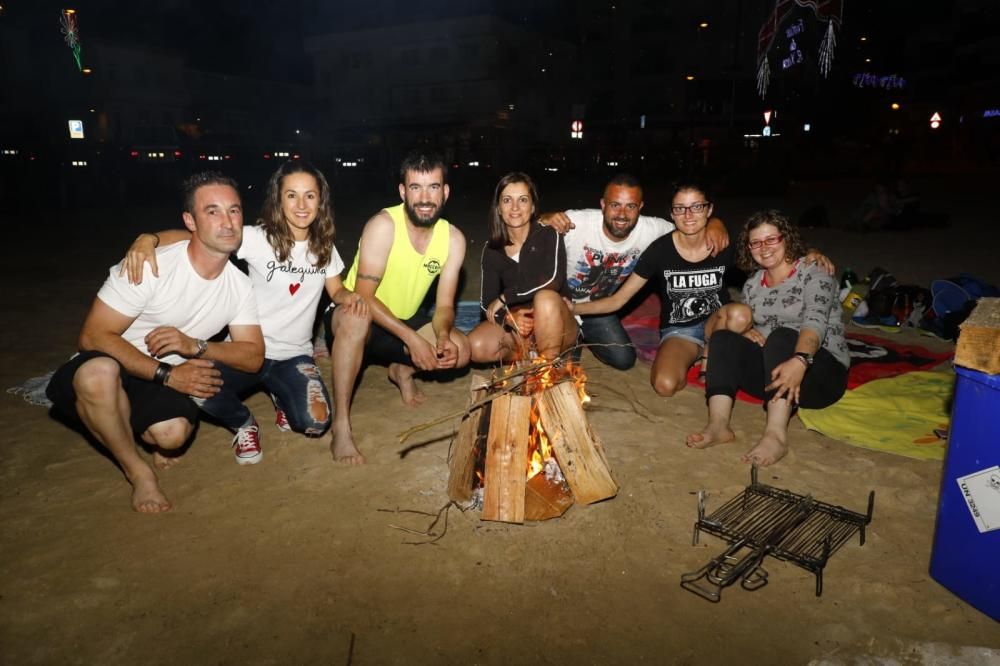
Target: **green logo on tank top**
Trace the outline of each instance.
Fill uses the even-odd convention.
[[[435,259],[431,259],[422,265],[427,270],[429,275],[437,275],[441,270],[441,265],[439,261]]]

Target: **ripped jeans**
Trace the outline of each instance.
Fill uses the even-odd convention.
[[[262,387],[271,394],[277,408],[284,411],[292,430],[308,435],[319,436],[330,426],[332,409],[330,397],[319,370],[310,356],[302,355],[281,361],[265,359],[260,370],[255,373],[242,372],[218,362],[214,365],[220,370],[224,384],[220,393],[201,403],[201,409],[234,431],[247,423],[253,417],[251,412],[241,400],[253,390]]]

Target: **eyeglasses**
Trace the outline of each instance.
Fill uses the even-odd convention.
[[[761,239],[748,241],[748,247],[755,250],[764,245],[771,246],[777,245],[779,243],[783,240],[783,235],[777,235],[771,236]]]
[[[671,205],[671,212],[675,215],[680,216],[684,215],[688,211],[694,214],[699,214],[706,210],[711,206],[711,202],[698,202],[700,203],[695,203],[688,206],[680,205]]]

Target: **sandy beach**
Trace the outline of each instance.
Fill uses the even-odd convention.
[[[815,597],[813,575],[787,563],[769,562],[770,584],[755,593],[728,587],[720,604],[709,603],[679,588],[680,574],[697,569],[725,546],[707,534],[691,545],[699,489],[717,506],[749,484],[750,470],[738,461],[763,426],[762,409],[739,401],[733,418],[738,441],[702,452],[684,447],[684,437],[705,423],[704,393],[690,386],[672,399],[660,399],[648,385],[648,365],[615,372],[585,354],[593,428],[603,439],[620,494],[610,502],[574,507],[561,519],[521,526],[480,521],[478,513],[449,509],[446,534],[430,546],[406,530],[425,530],[434,515],[447,504],[447,452],[455,424],[440,425],[401,445],[396,437],[403,430],[462,408],[467,397],[469,377],[420,383],[429,400],[419,409],[404,408],[381,367],[367,369],[354,401],[354,434],[369,463],[359,468],[336,467],[323,440],[277,431],[266,395],[248,400],[262,426],[264,461],[244,468],[233,463],[228,431],[205,421],[181,463],[159,477],[176,508],[165,516],[145,516],[129,510],[129,486],[113,463],[87,439],[14,395],[0,400],[0,661],[9,664],[425,664],[717,664],[996,663],[1000,658],[999,626],[928,576],[942,464],[869,451],[805,430],[797,417],[790,426],[791,453],[777,465],[761,471],[761,482],[863,512],[870,489],[877,493],[866,545],[849,542],[829,561],[822,597]],[[72,353],[81,322],[105,274],[137,232],[176,225],[180,213],[170,207],[69,211],[31,243],[8,238],[4,252],[2,385],[7,388],[55,368]],[[915,179],[926,210],[949,213],[949,228],[860,234],[841,227],[864,194],[864,182],[794,184],[784,197],[716,197],[716,210],[733,232],[754,209],[780,207],[795,217],[810,205],[824,204],[834,227],[804,230],[809,243],[861,274],[881,265],[905,283],[922,284],[963,271],[1000,285],[1000,219],[985,198],[997,174]],[[447,215],[470,236],[463,299],[478,298],[478,266],[488,194],[460,192],[457,185]],[[396,198],[395,188],[352,200],[338,196],[339,250],[349,264],[363,219]],[[596,206],[601,189],[549,188],[542,182],[543,209]],[[647,213],[665,214],[667,188],[647,183]],[[897,339],[941,351],[952,344],[906,331]]]

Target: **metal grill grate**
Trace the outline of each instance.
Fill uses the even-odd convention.
[[[815,574],[816,580],[816,596],[822,595],[823,570],[830,557],[856,533],[860,531],[860,546],[865,543],[865,528],[871,521],[874,505],[874,490],[869,493],[867,514],[861,514],[805,496],[759,483],[756,465],[751,470],[751,485],[705,517],[705,492],[699,491],[698,518],[694,527],[693,543],[697,544],[701,530],[714,535],[730,543],[728,548],[697,571],[681,575],[681,586],[711,601],[719,602],[723,588],[739,580],[744,589],[755,590],[767,584],[768,574],[762,565],[766,556],[790,562]]]

